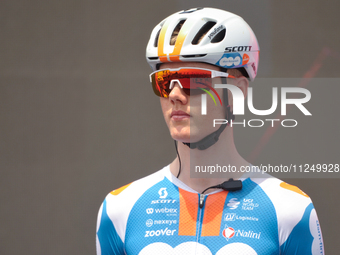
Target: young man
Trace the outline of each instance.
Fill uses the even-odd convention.
[[[177,157],[172,163],[156,173],[131,183],[108,194],[99,211],[97,226],[97,254],[212,254],[216,255],[227,254],[301,254],[324,254],[322,235],[315,210],[309,197],[299,189],[277,179],[266,176],[246,176],[240,171],[231,171],[225,174],[225,178],[191,178],[190,171],[194,165],[202,166],[207,165],[233,166],[237,169],[251,165],[238,154],[234,144],[232,127],[225,125],[213,127],[213,119],[226,119],[229,123],[233,118],[233,98],[227,90],[218,85],[232,84],[246,95],[249,81],[254,79],[257,72],[259,48],[255,35],[249,26],[240,16],[224,11],[211,8],[197,8],[176,13],[168,17],[155,27],[151,35],[146,52],[147,60],[154,71],[150,76],[155,94],[159,96],[164,117],[172,137],[176,142]],[[215,104],[213,99],[206,100],[206,110],[200,103],[206,93],[216,96],[220,104]]]

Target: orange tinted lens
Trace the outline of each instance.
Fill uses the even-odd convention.
[[[197,95],[205,92],[200,88],[208,89],[211,85],[211,72],[207,70],[193,69],[181,69],[177,71],[164,70],[157,72],[152,75],[152,81],[153,89],[156,95],[162,97],[168,97],[170,92],[169,86],[170,86],[172,80],[179,80],[183,88],[183,91],[188,95]]]
[[[162,71],[160,72],[154,73],[152,76],[152,86],[155,94],[158,96],[167,98],[168,97],[170,92],[169,85],[170,85],[170,81],[168,78],[167,72],[166,71]]]

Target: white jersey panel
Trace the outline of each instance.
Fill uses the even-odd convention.
[[[126,226],[129,215],[132,208],[136,202],[143,194],[147,190],[155,184],[159,182],[165,178],[163,172],[165,169],[163,168],[157,172],[147,177],[138,180],[132,183],[126,188],[117,195],[113,195],[114,191],[108,194],[106,198],[107,204],[107,214],[111,220],[120,238],[124,242],[125,238]],[[116,206],[118,205],[125,205],[123,206]]]
[[[275,208],[277,216],[278,223],[279,237],[280,237],[279,242],[281,246],[285,241],[286,241],[293,229],[301,220],[306,208],[311,202],[310,198],[291,190],[290,190],[279,185],[285,184],[283,181],[275,178],[267,178],[263,179],[255,178],[251,180],[260,186],[271,200]],[[293,186],[286,184],[289,188]]]

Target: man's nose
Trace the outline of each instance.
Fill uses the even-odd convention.
[[[174,102],[174,103],[178,101],[182,103],[182,104],[186,104],[188,101],[188,97],[185,93],[182,88],[182,86],[179,81],[173,81],[170,87],[171,88],[172,88],[170,93],[169,96],[170,100]]]

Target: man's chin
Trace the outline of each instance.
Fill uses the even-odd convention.
[[[203,139],[203,137],[193,136],[190,137],[190,135],[185,136],[183,135],[173,135],[172,138],[178,142],[187,143],[194,143],[199,141]]]
[[[175,140],[179,142],[186,143],[194,143],[199,141],[206,137],[209,133],[205,132],[201,132],[203,131],[198,129],[196,133],[196,129],[192,128],[191,131],[188,129],[180,128],[182,129],[176,128],[172,129],[170,129],[171,131],[171,137]]]
[[[188,143],[190,142],[190,137],[184,136],[173,135],[172,137],[174,141],[175,139],[177,142]]]

